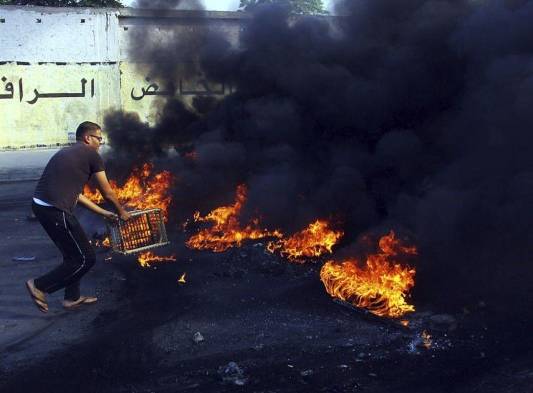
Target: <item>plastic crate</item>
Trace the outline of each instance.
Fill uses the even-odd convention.
[[[136,211],[130,212],[132,218],[127,221],[120,220],[115,223],[108,224],[110,232],[111,246],[113,251],[124,254],[133,254],[169,244],[164,223],[162,214],[160,209],[150,209],[148,210]]]

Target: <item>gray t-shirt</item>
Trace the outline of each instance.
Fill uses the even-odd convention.
[[[47,164],[34,192],[34,197],[46,202],[59,209],[68,213],[72,213],[77,202],[79,193],[82,193],[84,185],[88,182],[92,174],[98,172],[105,170],[102,158],[96,150],[82,143],[79,143],[62,149],[53,156]]]

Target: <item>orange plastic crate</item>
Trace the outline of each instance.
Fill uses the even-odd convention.
[[[148,210],[136,211],[130,212],[131,216],[131,220],[125,221],[119,220],[118,222],[109,224],[111,246],[113,251],[124,254],[133,254],[169,244],[164,223],[162,214],[160,209],[150,209]]]

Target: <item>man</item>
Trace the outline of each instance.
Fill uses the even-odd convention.
[[[86,121],[79,125],[76,132],[76,144],[62,149],[50,159],[35,189],[32,207],[33,212],[49,236],[64,256],[62,264],[41,277],[27,281],[26,286],[33,300],[41,312],[48,312],[46,294],[65,288],[63,306],[67,309],[72,309],[84,304],[96,303],[97,297],[80,296],[80,280],[96,262],[95,253],[85,233],[73,213],[74,208],[78,202],[86,208],[111,220],[128,220],[131,216],[120,204],[107,179],[103,162],[98,152],[103,138],[101,127],[94,123]],[[93,176],[102,195],[111,204],[119,215],[102,208],[92,202],[82,194],[84,185]]]

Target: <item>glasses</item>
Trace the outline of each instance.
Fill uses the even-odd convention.
[[[103,137],[95,135],[90,134],[89,136],[93,137],[97,139],[99,143],[102,143]]]

